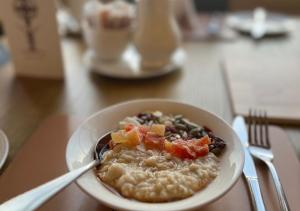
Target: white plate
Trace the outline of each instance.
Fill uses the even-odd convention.
[[[96,57],[95,53],[91,50],[87,50],[84,56],[84,62],[89,70],[104,76],[115,78],[128,79],[141,79],[157,77],[170,73],[177,70],[181,69],[184,63],[185,59],[185,51],[181,48],[177,49],[172,56],[169,64],[159,69],[155,70],[151,69],[152,70],[143,69],[140,64],[140,56],[136,51],[133,46],[129,46],[119,61],[111,62],[101,60]]]
[[[155,99],[149,99],[145,100],[139,100],[131,101],[115,105],[107,108],[94,114],[81,124],[71,137],[67,146],[66,155],[66,159],[69,170],[73,170],[82,166],[92,161],[93,148],[99,137],[111,130],[117,127],[119,121],[128,116],[134,115],[140,112],[150,110],[159,110],[168,114],[181,114],[198,124],[207,126],[213,130],[216,135],[222,137],[227,143],[226,149],[220,158],[220,174],[205,188],[189,198],[172,202],[160,203],[145,203],[120,197],[114,194],[102,185],[98,180],[93,171],[89,171],[77,180],[77,184],[86,192],[96,199],[110,207],[120,210],[131,210],[148,211],[158,210],[162,211],[173,210],[186,210],[202,206],[224,195],[235,183],[241,174],[244,161],[244,156],[243,149],[238,138],[232,128],[225,121],[213,114],[200,108],[190,105],[174,101]]]
[[[0,132],[0,170],[4,164],[6,159],[8,155],[9,149],[9,143],[7,138],[5,134],[1,129]]]
[[[287,16],[276,13],[267,13],[266,24],[266,34],[269,35],[281,35],[289,33],[293,28],[294,26],[293,21],[289,18]],[[240,11],[242,12],[237,12],[227,18],[227,24],[231,27],[239,31],[246,33],[250,33],[252,29],[253,21],[253,11]]]

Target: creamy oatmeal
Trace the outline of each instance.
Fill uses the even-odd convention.
[[[167,153],[150,150],[143,152],[136,149],[121,148],[115,148],[112,150],[107,152],[103,161],[101,168],[98,172],[98,176],[104,182],[110,185],[120,192],[124,197],[133,198],[141,201],[152,202],[162,202],[185,198],[192,195],[204,187],[218,175],[218,159],[213,153],[209,153],[207,156],[198,158],[194,160],[183,160]]]
[[[219,169],[218,164],[219,163],[217,155],[221,153],[225,146],[225,142],[220,138],[215,136],[211,130],[205,127],[201,127],[180,116],[168,116],[164,115],[160,112],[140,113],[134,117],[130,117],[120,122],[120,130],[116,131],[111,134],[110,150],[106,152],[100,166],[96,172],[97,176],[105,183],[113,187],[124,197],[146,202],[163,202],[181,199],[188,197],[207,186],[218,174]]]

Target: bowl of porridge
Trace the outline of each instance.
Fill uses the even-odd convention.
[[[68,168],[72,170],[85,165],[93,159],[93,149],[95,144],[103,134],[110,132],[109,150],[105,152],[101,165],[87,173],[77,180],[77,184],[87,193],[107,206],[120,210],[185,210],[197,208],[213,201],[225,194],[235,183],[241,174],[244,158],[242,147],[237,137],[230,126],[223,120],[212,113],[191,105],[174,101],[156,99],[130,101],[112,106],[96,113],[83,122],[70,138],[67,148],[66,157]]]

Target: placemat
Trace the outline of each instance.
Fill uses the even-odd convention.
[[[283,124],[300,124],[300,99],[299,95],[300,85],[300,73],[299,69],[300,65],[300,59],[295,57],[288,58],[279,57],[275,58],[271,56],[268,58],[257,55],[248,56],[228,55],[223,59],[222,64],[225,70],[227,83],[229,89],[233,111],[237,115],[247,115],[250,108],[266,109],[271,122]]]
[[[71,134],[80,123],[81,119],[64,116],[54,116],[44,121],[34,133],[17,154],[3,174],[0,177],[0,201],[1,203],[16,195],[35,187],[62,174],[67,172],[65,156],[66,145]],[[277,127],[270,127],[270,134],[271,142],[275,157],[274,162],[279,174],[283,187],[284,188],[292,211],[299,210],[300,204],[300,163],[284,131]],[[43,205],[39,210],[46,211],[72,211],[85,210],[111,211],[111,209],[104,206],[81,190],[76,184],[72,184]],[[224,196],[211,204],[200,209],[203,211],[222,211],[226,210],[231,211],[252,211],[250,198],[245,180],[242,176],[232,189]],[[262,185],[262,192],[266,205],[267,211],[274,211],[279,210],[279,207],[271,177],[265,166],[261,163],[257,163],[258,174]]]

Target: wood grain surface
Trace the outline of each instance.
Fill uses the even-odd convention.
[[[182,44],[187,53],[187,60],[182,70],[170,75],[155,79],[136,81],[108,79],[88,72],[85,68],[81,58],[86,48],[82,41],[77,39],[63,38],[61,42],[63,51],[65,70],[65,79],[60,81],[50,80],[43,80],[15,77],[13,67],[10,63],[0,68],[0,128],[5,131],[10,141],[9,162],[20,148],[42,121],[47,117],[54,114],[63,113],[85,117],[107,106],[126,100],[141,98],[170,98],[190,103],[204,108],[215,113],[230,123],[233,117],[231,109],[228,91],[224,81],[224,75],[219,62],[225,55],[238,54],[251,58],[255,55],[264,58],[279,56],[283,59],[296,56],[300,57],[300,17],[295,30],[290,36],[284,37],[269,38],[256,42],[245,36],[241,36],[237,39],[229,42],[224,41],[188,42]],[[300,127],[285,127],[298,153],[300,152]]]

